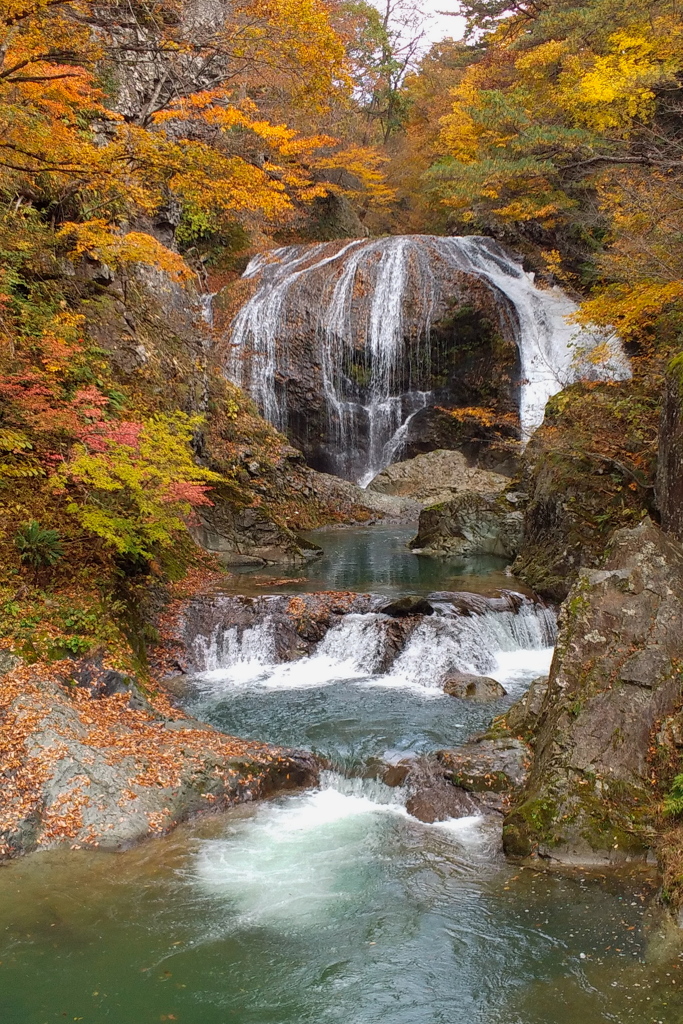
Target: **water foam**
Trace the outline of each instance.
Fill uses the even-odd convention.
[[[347,778],[334,772],[322,772],[320,788],[257,807],[250,818],[232,820],[224,837],[203,842],[193,866],[193,880],[206,895],[224,900],[236,915],[235,923],[242,927],[270,927],[285,932],[326,925],[362,899],[369,873],[386,860],[388,843],[400,841],[400,829],[419,830],[446,839],[460,870],[470,862],[495,860],[498,844],[487,819],[478,815],[429,824],[414,819],[405,808],[406,792],[371,779]]]
[[[233,823],[225,839],[206,841],[195,862],[195,880],[206,893],[224,898],[237,910],[242,926],[272,926],[288,929],[328,922],[350,900],[357,898],[357,892],[349,889],[349,878],[358,874],[359,866],[373,857],[373,834],[387,814],[408,818],[399,793],[371,780],[350,780],[326,772],[320,788],[276,803],[260,806],[251,820]]]

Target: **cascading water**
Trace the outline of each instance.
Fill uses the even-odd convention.
[[[598,369],[581,364],[580,353],[596,345],[596,337],[566,322],[576,305],[558,289],[539,289],[522,267],[491,239],[480,237],[395,236],[373,240],[353,240],[334,251],[330,245],[291,246],[254,257],[243,277],[257,281],[256,289],[232,324],[229,376],[251,393],[265,418],[284,431],[292,416],[283,382],[291,377],[301,330],[314,333],[314,351],[311,357],[324,400],[329,440],[336,452],[337,472],[365,482],[399,455],[408,419],[434,400],[430,387],[431,329],[436,320],[447,312],[454,296],[461,307],[477,291],[476,302],[494,309],[502,336],[516,343],[520,362],[519,410],[522,433],[527,438],[542,420],[547,399],[580,375],[624,376],[628,372],[623,356],[613,342],[609,360]],[[301,299],[303,289],[308,289],[308,299]]]
[[[199,300],[201,316],[207,325],[212,328],[214,325],[213,302],[216,293],[207,293],[200,294]]]
[[[216,627],[211,637],[197,636],[195,643],[195,663],[203,669],[196,679],[205,696],[217,696],[237,685],[274,690],[319,687],[350,679],[381,686],[403,686],[428,695],[442,695],[442,681],[452,672],[490,674],[514,690],[518,682],[526,682],[548,668],[556,631],[554,612],[547,607],[528,600],[516,611],[491,611],[465,616],[456,614],[443,603],[433,615],[419,617],[418,623],[406,632],[403,644],[398,647],[390,631],[395,620],[381,613],[348,614],[330,628],[309,656],[286,662],[278,658],[273,640],[273,621],[267,616],[260,622],[241,631],[236,627]],[[524,668],[519,672],[520,654]]]

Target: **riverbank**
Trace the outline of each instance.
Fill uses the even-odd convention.
[[[8,858],[68,843],[71,850],[90,846],[114,851],[167,831],[191,816],[268,796],[279,790],[316,784],[320,765],[312,755],[242,740],[221,733],[173,708],[162,691],[143,693],[134,682],[118,674],[81,661],[53,665],[15,666],[2,676],[0,688],[0,761],[4,767],[2,814],[0,818],[0,857]]]

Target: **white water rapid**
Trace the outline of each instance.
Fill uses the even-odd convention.
[[[408,419],[435,399],[418,385],[429,377],[430,331],[434,322],[448,311],[449,301],[460,292],[460,305],[464,280],[483,287],[492,297],[503,336],[517,343],[520,359],[519,413],[523,437],[528,437],[541,424],[547,399],[580,376],[621,377],[629,374],[625,359],[614,342],[608,342],[609,358],[597,368],[582,357],[601,340],[567,322],[576,307],[558,288],[543,289],[493,240],[480,236],[442,237],[417,235],[350,241],[334,252],[329,244],[286,247],[258,255],[249,264],[243,277],[256,280],[256,289],[233,321],[228,374],[251,393],[265,418],[283,431],[288,427],[288,406],[282,383],[290,373],[301,328],[314,333],[316,350],[311,359],[320,376],[331,442],[340,453],[363,449],[354,469],[362,484],[398,456]],[[308,289],[308,306],[301,290]]]
[[[533,677],[548,672],[556,630],[554,612],[530,600],[522,604],[519,611],[493,611],[467,616],[451,614],[445,607],[430,616],[423,616],[398,648],[390,635],[394,619],[380,613],[348,614],[327,632],[309,656],[284,662],[277,659],[273,622],[267,617],[255,625],[241,631],[236,627],[218,627],[211,637],[198,636],[195,642],[195,662],[204,669],[195,680],[206,696],[216,697],[235,688],[260,689],[272,691],[321,688],[344,680],[365,687],[395,687],[409,689],[426,698],[443,696],[442,683],[449,674],[460,672],[488,675],[503,684],[510,693],[521,692]]]
[[[208,895],[229,902],[242,929],[259,927],[290,935],[324,926],[344,909],[352,910],[358,894],[349,890],[349,880],[362,864],[366,875],[382,858],[382,847],[392,843],[386,831],[393,823],[413,832],[418,843],[447,848],[459,871],[486,876],[495,871],[499,844],[498,830],[478,814],[428,825],[409,816],[405,806],[406,792],[371,779],[347,779],[335,772],[323,772],[319,788],[289,799],[261,807],[253,818],[235,822],[226,838],[204,843],[195,862],[194,880]]]

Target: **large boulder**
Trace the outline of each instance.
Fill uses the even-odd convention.
[[[278,563],[302,563],[322,555],[322,551],[318,546],[296,534],[290,529],[275,522],[263,509],[258,507],[236,508],[227,503],[216,503],[211,511],[211,522],[206,515],[190,527],[190,532],[197,543],[206,550],[215,553],[222,564],[229,566],[264,565]]]
[[[508,477],[469,464],[464,454],[458,451],[438,450],[422,454],[408,460],[392,464],[375,476],[368,486],[368,490],[390,495],[414,498],[425,506],[445,501],[459,492],[495,493],[504,490],[509,483]]]
[[[683,548],[646,518],[637,528],[616,531],[604,569],[583,570],[561,610],[559,638],[537,730],[533,768],[522,796],[505,821],[504,840],[507,853],[523,856],[536,854],[565,863],[591,864],[645,858],[653,842],[656,813],[652,756],[656,756],[658,723],[678,711],[683,693]]]
[[[423,757],[413,761],[403,783],[407,790],[406,808],[408,813],[422,821],[429,823],[468,816],[479,813],[481,809],[479,803],[463,788],[453,784],[445,775],[442,767],[434,757]]]
[[[371,488],[363,488],[352,482],[329,474],[309,470],[310,486],[317,497],[326,503],[347,508],[352,512],[345,517],[349,522],[354,518],[360,518],[358,512],[366,511],[366,518],[398,520],[413,522],[418,518],[422,505],[414,496],[394,494]]]
[[[416,553],[452,556],[489,555],[512,559],[517,553],[521,542],[523,515],[519,508],[519,494],[506,494],[465,492],[447,502],[427,507],[420,514],[417,536],[411,541],[410,546]]]
[[[509,735],[493,735],[485,734],[474,738],[459,748],[438,751],[436,755],[445,777],[453,786],[466,790],[483,808],[500,811],[508,808],[512,796],[521,790],[527,779],[531,753],[526,744]]]

